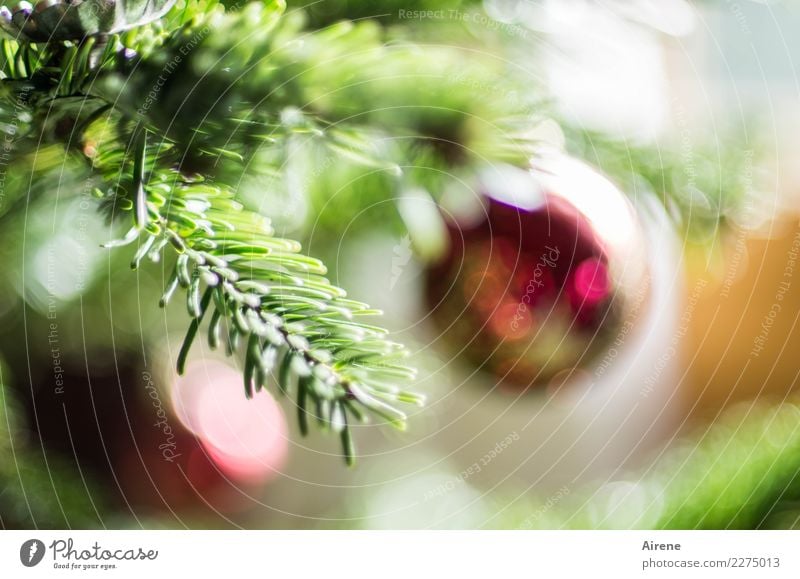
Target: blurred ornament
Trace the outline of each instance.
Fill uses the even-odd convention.
[[[547,384],[559,385],[592,367],[593,362],[629,331],[632,317],[649,287],[646,248],[639,220],[631,204],[613,184],[590,167],[559,152],[538,157],[529,172],[509,167],[495,167],[480,176],[480,209],[470,215],[463,202],[448,215],[449,249],[441,260],[427,271],[427,295],[433,318],[441,330],[443,340],[474,363],[519,387]]]
[[[139,504],[176,513],[197,513],[209,509],[215,513],[233,513],[243,511],[257,501],[260,487],[278,473],[285,463],[288,450],[288,428],[283,412],[267,392],[258,392],[251,401],[245,397],[238,372],[225,364],[213,361],[200,361],[190,366],[185,374],[177,379],[171,390],[171,400],[163,399],[150,374],[145,374],[145,401],[137,410],[137,420],[132,421],[137,444],[135,451],[121,454],[120,472],[127,494]]]
[[[271,395],[265,391],[258,392],[249,400],[241,388],[241,377],[238,371],[220,362],[205,361],[196,363],[182,376],[177,379],[172,391],[172,401],[175,414],[187,428],[196,435],[209,456],[221,470],[234,479],[250,482],[262,482],[271,478],[283,467],[288,451],[288,427],[283,413]]]

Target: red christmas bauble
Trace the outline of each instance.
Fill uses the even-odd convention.
[[[623,325],[629,323],[631,307],[649,287],[645,244],[640,222],[630,202],[609,180],[584,163],[559,153],[540,157],[529,170],[501,168],[484,173],[479,184],[480,211],[464,213],[457,208],[448,214],[449,249],[440,261],[427,270],[426,291],[432,317],[449,347],[506,381],[524,387],[542,384],[589,368],[617,337]]]
[[[279,474],[285,464],[288,451],[288,428],[283,412],[268,392],[260,391],[251,399],[245,398],[239,371],[213,359],[192,362],[184,375],[176,379],[168,395],[156,387],[156,380],[145,372],[143,395],[128,412],[135,446],[126,439],[123,450],[117,453],[116,469],[128,501],[134,505],[178,515],[190,513],[211,516],[236,513],[252,507],[264,484]]]

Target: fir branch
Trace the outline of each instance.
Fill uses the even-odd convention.
[[[403,363],[408,350],[387,338],[385,329],[361,321],[362,317],[381,313],[347,297],[345,292],[325,279],[326,268],[318,260],[301,254],[298,242],[274,237],[267,218],[243,208],[229,187],[197,176],[190,177],[174,169],[177,150],[168,143],[159,145],[157,153],[147,150],[146,128],[136,127],[131,153],[118,143],[96,140],[99,152],[93,160],[94,167],[113,185],[105,201],[136,216],[124,242],[140,241],[131,266],[137,269],[146,257],[157,262],[168,250],[178,255],[160,305],[169,304],[180,287],[185,292],[186,308],[192,320],[176,363],[182,373],[192,345],[207,318],[207,341],[212,349],[224,345],[228,356],[244,349],[244,393],[249,397],[266,385],[275,374],[280,392],[295,398],[302,433],[307,433],[309,419],[341,435],[346,462],[353,463],[354,453],[349,424],[362,421],[372,414],[403,430],[406,426],[406,414],[395,406],[399,403],[423,404],[422,396],[399,389],[396,383],[414,378],[414,371]]]
[[[522,86],[485,54],[459,47],[396,42],[389,44],[382,29],[373,22],[342,22],[323,30],[305,31],[300,13],[284,14],[283,1],[253,2],[234,12],[224,13],[210,0],[197,9],[196,16],[162,38],[158,51],[143,52],[134,44],[127,44],[138,53],[118,68],[99,75],[91,93],[115,103],[118,108],[151,128],[167,127],[169,137],[185,148],[208,148],[209,144],[225,143],[225,147],[246,157],[272,137],[271,128],[279,124],[286,110],[297,111],[322,127],[342,127],[415,141],[417,146],[435,149],[453,165],[503,160],[525,164],[534,152],[535,141],[527,130],[537,109],[536,87]],[[394,163],[404,165],[402,155]]]

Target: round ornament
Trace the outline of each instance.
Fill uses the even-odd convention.
[[[503,381],[523,388],[557,382],[590,370],[625,330],[649,286],[647,251],[640,221],[631,203],[615,185],[593,168],[564,154],[556,153],[539,156],[528,170],[503,167],[483,173],[478,188],[480,202],[476,211],[453,210],[448,215],[449,248],[440,261],[427,269],[426,292],[432,317],[449,349],[499,377]]]

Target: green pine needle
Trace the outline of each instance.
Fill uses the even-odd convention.
[[[321,427],[341,434],[344,458],[351,464],[355,453],[346,415],[348,410],[360,405],[359,416],[371,414],[402,430],[406,428],[406,415],[397,405],[423,403],[421,395],[385,388],[385,384],[414,379],[414,371],[400,362],[408,353],[402,346],[387,339],[383,328],[360,321],[360,314],[375,314],[367,305],[346,298],[345,291],[326,280],[324,264],[300,253],[297,242],[274,237],[267,218],[243,208],[225,185],[187,177],[174,169],[176,150],[163,142],[157,152],[134,146],[134,159],[126,161],[126,147],[114,138],[98,147],[102,151],[93,159],[94,169],[114,184],[106,201],[120,207],[118,198],[143,192],[152,230],[140,228],[138,199],[130,212],[141,243],[132,264],[137,267],[145,256],[157,262],[168,252],[176,253],[175,273],[168,280],[160,303],[164,307],[174,298],[178,288],[183,288],[191,321],[177,360],[178,371],[183,373],[192,346],[209,311],[208,344],[215,349],[225,333],[230,355],[238,351],[237,343],[244,342],[243,392],[249,397],[262,388],[275,384],[281,393],[295,394],[300,432],[307,434],[311,416]],[[132,129],[134,141],[143,142],[139,128]]]

